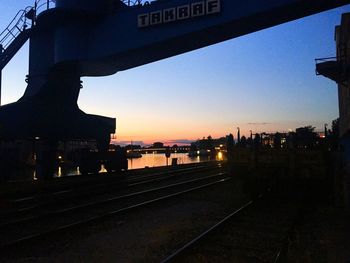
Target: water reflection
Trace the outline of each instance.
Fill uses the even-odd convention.
[[[58,168],[57,177],[62,177],[62,168],[60,165]]]
[[[129,159],[128,162],[129,169],[138,169],[140,168],[151,167],[166,166],[167,162],[167,160],[165,156],[165,154],[150,153],[148,154],[143,154],[141,158]],[[207,157],[203,158],[195,157],[189,157],[187,154],[183,153],[172,153],[168,161],[169,166],[172,163],[172,159],[177,159],[177,164],[197,163],[199,162],[208,161]]]
[[[36,171],[34,169],[33,174],[33,179],[34,181],[38,180],[37,176],[36,175]]]
[[[217,159],[219,161],[223,161],[224,159],[223,153],[222,152],[218,152],[216,160]]]

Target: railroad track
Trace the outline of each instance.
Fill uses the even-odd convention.
[[[266,193],[265,196],[261,195],[255,200],[250,201],[218,221],[218,222],[184,245],[161,261],[162,263],[179,262],[183,263],[190,262],[249,262],[260,263],[272,262],[270,263],[286,262],[283,254],[288,246],[288,241],[296,224],[301,216],[300,212],[303,208],[302,200],[299,196],[294,199],[279,197]]]
[[[23,215],[35,210],[43,210],[50,206],[55,206],[65,204],[74,200],[76,201],[94,199],[99,195],[103,198],[106,198],[106,195],[112,195],[123,190],[130,188],[144,187],[148,184],[152,184],[159,183],[171,180],[179,180],[192,174],[209,172],[220,169],[220,166],[216,165],[200,165],[193,167],[179,168],[175,170],[160,171],[152,173],[138,175],[136,174],[130,176],[126,175],[122,177],[109,177],[98,180],[94,180],[87,182],[83,182],[80,186],[79,181],[74,183],[73,185],[66,185],[53,189],[46,189],[40,190],[35,193],[25,194],[7,197],[0,197],[2,201],[7,203],[7,208],[0,210],[0,216],[1,222],[9,221],[9,217],[23,217]]]
[[[185,177],[167,178],[162,177],[157,180],[153,179],[146,181],[142,184],[139,182],[135,184],[128,184],[125,188],[118,191],[102,195],[94,195],[87,199],[72,200],[67,198],[58,205],[52,206],[52,203],[47,203],[44,205],[31,206],[24,209],[19,210],[20,213],[14,213],[2,218],[2,222],[0,224],[0,229],[23,222],[40,218],[48,217],[65,212],[69,212],[73,211],[110,203],[127,198],[140,196],[155,192],[162,190],[166,190],[175,186],[186,185],[194,182],[198,182],[223,174],[222,172],[218,173],[213,176],[212,175],[206,176],[205,174],[212,171],[201,172],[204,174],[198,174],[198,170],[197,173],[186,176]],[[156,182],[157,184],[148,185],[151,182]],[[106,192],[110,192],[112,190],[108,189]]]
[[[0,194],[0,198],[17,198],[30,199],[38,190],[42,192],[51,192],[63,190],[78,186],[83,187],[87,186],[92,183],[99,184],[105,184],[112,181],[123,180],[127,179],[130,180],[137,180],[151,176],[157,176],[165,174],[187,171],[194,170],[206,167],[211,167],[221,165],[220,163],[214,162],[209,162],[205,163],[180,165],[175,167],[170,166],[166,167],[158,167],[146,169],[130,170],[119,173],[103,173],[75,176],[69,176],[57,178],[52,178],[52,180],[26,181],[21,181],[9,182],[1,185],[2,187],[7,184],[6,188],[3,188]],[[14,191],[10,189],[12,189],[17,189]],[[10,191],[6,190],[7,187]]]
[[[136,208],[148,205],[168,199],[177,197],[183,194],[213,186],[231,180],[225,173],[211,173],[202,176],[165,185],[134,192],[124,195],[115,196],[111,198],[84,203],[64,209],[60,208],[30,217],[7,223],[0,226],[0,250],[4,253],[12,251],[22,245],[27,245],[42,238],[49,238],[65,231],[71,231],[78,227],[99,221],[119,214],[124,213]]]

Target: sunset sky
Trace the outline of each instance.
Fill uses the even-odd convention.
[[[337,88],[334,82],[315,74],[315,58],[335,56],[334,27],[340,23],[341,13],[350,12],[350,7],[346,6],[221,43],[195,51],[105,77],[97,78],[83,78],[84,84],[79,100],[79,107],[87,113],[98,114],[117,118],[117,140],[122,141],[142,141],[149,143],[156,141],[185,142],[206,136],[218,137],[235,132],[239,126],[243,134],[248,134],[250,129],[254,132],[266,132],[286,131],[307,125],[314,125],[318,130],[322,130],[324,123],[329,123],[338,116]],[[8,65],[3,71],[3,81],[2,104],[13,102],[21,98],[26,86],[24,81],[28,68],[28,45],[26,45]],[[31,4],[35,0],[1,0],[0,30],[4,29],[19,9]]]

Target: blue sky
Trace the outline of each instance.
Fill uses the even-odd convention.
[[[240,127],[244,134],[248,134],[250,129],[256,132],[267,132],[283,131],[310,124],[321,130],[324,123],[329,123],[338,116],[337,88],[335,83],[315,74],[315,58],[335,56],[334,27],[340,23],[341,14],[350,11],[350,7],[346,6],[251,34],[178,56],[115,74],[113,76],[97,78],[83,78],[84,84],[79,100],[79,105],[85,112],[99,114],[117,118],[117,135],[119,140],[132,140],[151,142],[157,140],[178,140],[195,139],[210,135],[217,137],[236,131],[236,127]],[[3,103],[13,102],[21,97],[25,89],[25,78],[28,62],[28,46],[25,46],[3,71],[3,86],[2,99]],[[33,3],[27,0],[1,0],[0,28],[4,28],[18,10]]]

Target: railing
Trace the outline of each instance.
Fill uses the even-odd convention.
[[[34,8],[36,11],[36,15],[40,14],[40,13],[49,9],[55,8],[56,4],[56,0],[36,0],[35,5],[34,3]]]
[[[24,9],[20,10],[9,24],[5,29],[5,30],[0,33],[0,43],[1,51],[4,51],[20,33],[26,29],[30,28],[35,25],[35,21],[38,14],[51,8],[55,7],[55,0],[36,0],[33,7],[29,6]]]
[[[316,67],[316,71],[315,69],[316,75],[322,75],[322,74],[318,72],[318,70],[317,65],[322,63],[329,62],[335,62],[340,61],[338,62],[342,61],[342,58],[332,57],[328,57],[324,58],[319,58],[315,59]]]
[[[319,58],[315,59],[316,64],[330,61],[337,61],[337,57],[327,57],[325,58]]]
[[[30,7],[27,8],[19,11],[14,18],[6,28],[5,30],[0,33],[0,44],[2,47],[2,51],[6,49],[11,43],[21,32],[27,28],[32,26],[33,21],[29,20],[26,16],[26,14],[30,11]]]

